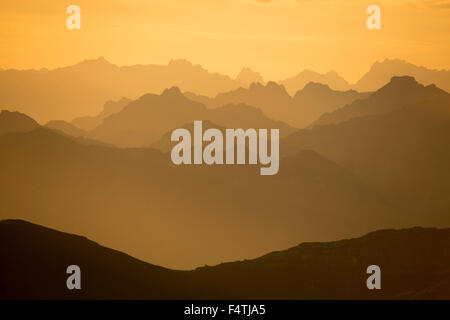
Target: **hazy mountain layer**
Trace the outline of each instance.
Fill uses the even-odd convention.
[[[257,82],[264,84],[264,80],[262,76],[257,72],[255,72],[250,69],[246,67],[242,69],[239,73],[236,78],[236,82],[237,81],[243,84],[243,86],[248,87],[250,84],[255,83],[259,83]]]
[[[40,126],[35,120],[19,112],[13,112],[6,110],[1,110],[0,115],[0,136],[6,133],[13,132],[27,132],[37,128]]]
[[[345,91],[351,88],[349,83],[345,79],[338,75],[335,71],[331,71],[325,74],[321,74],[310,70],[304,70],[296,75],[292,77],[279,81],[279,83],[285,86],[287,91],[293,96],[297,91],[302,89],[310,82],[314,82],[321,83],[327,85],[334,90]]]
[[[450,190],[450,171],[448,170],[450,161],[450,150],[447,145],[450,138],[450,99],[448,94],[433,86],[425,87],[417,84],[412,78],[394,78],[392,82],[379,90],[365,100],[358,101],[335,112],[335,116],[344,114],[345,109],[361,115],[334,125],[319,125],[307,130],[300,130],[285,139],[282,143],[284,154],[295,154],[299,150],[310,149],[346,168],[365,182],[401,211],[408,214],[410,220],[422,225],[449,225],[450,217],[447,213],[450,206],[449,194]]]
[[[132,254],[136,257],[171,267],[184,268],[257,256],[269,250],[276,250],[305,240],[336,239],[342,237],[359,235],[372,229],[394,226],[407,226],[414,222],[406,215],[399,215],[381,197],[348,171],[315,153],[304,151],[280,161],[280,172],[274,176],[260,176],[259,165],[233,166],[173,165],[169,155],[150,149],[120,149],[82,144],[73,139],[45,129],[38,129],[28,133],[9,133],[0,138],[0,218],[19,218],[94,238],[104,244]]]
[[[94,114],[100,111],[99,107],[109,100],[117,100],[125,96],[135,99],[146,93],[159,93],[168,87],[179,86],[184,91],[191,91],[205,95],[214,95],[220,92],[231,90],[239,87],[241,84],[227,76],[209,72],[199,65],[194,65],[184,60],[171,60],[168,65],[140,65],[120,67],[110,63],[102,58],[95,60],[85,60],[75,65],[52,70],[42,69],[38,71],[34,70],[0,70],[0,106],[6,106],[16,109],[29,115],[41,122],[46,122],[53,119],[60,119],[69,121],[74,118]]]
[[[183,95],[178,88],[174,87],[165,91],[160,95],[147,94],[128,104],[123,110],[104,119],[103,123],[88,134],[89,137],[124,147],[137,147],[148,146],[154,143],[168,131],[184,125],[195,120],[208,120],[220,126],[228,128],[253,128],[257,129],[264,128],[279,128],[281,137],[291,134],[296,130],[283,122],[271,120],[259,109],[244,104],[226,105],[213,109],[207,109],[203,104],[190,100]]]
[[[112,114],[120,112],[126,105],[133,100],[126,98],[122,98],[117,101],[107,101],[104,105],[103,109],[100,113],[95,116],[86,116],[75,118],[71,123],[75,126],[83,130],[88,131],[92,130],[101,124],[104,119]]]
[[[372,91],[376,90],[385,84],[392,76],[406,76],[406,75],[414,77],[417,81],[426,85],[434,84],[439,87],[447,91],[450,91],[450,70],[435,70],[420,66],[415,65],[399,59],[387,59],[381,62],[375,62],[367,73],[353,86],[356,90],[363,91]]]
[[[70,136],[77,137],[84,136],[88,133],[86,131],[75,126],[63,120],[51,120],[44,126],[46,127],[53,130],[57,130],[62,132]]]
[[[302,89],[297,91],[293,98],[288,93],[283,85],[279,85],[274,82],[269,82],[265,85],[258,83],[252,83],[248,89],[244,88],[240,88],[232,91],[219,94],[214,98],[210,98],[192,93],[185,93],[186,97],[190,99],[204,104],[210,108],[215,108],[226,104],[235,103],[243,103],[260,108],[266,114],[270,117],[287,123],[295,127],[302,128],[307,127],[325,113],[333,111],[358,99],[362,99],[368,97],[371,93],[359,93],[353,90],[343,91],[336,91],[331,89],[326,85],[310,82]]]
[[[370,115],[389,113],[402,107],[409,104],[427,104],[431,106],[442,101],[447,101],[450,105],[450,96],[448,93],[434,85],[425,86],[417,82],[413,77],[404,76],[402,77],[393,77],[388,83],[372,94],[367,99],[357,100],[343,107],[331,112],[323,114],[313,125],[321,125],[334,124],[349,120],[353,118]]]

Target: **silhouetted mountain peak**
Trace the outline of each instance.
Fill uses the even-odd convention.
[[[381,66],[386,65],[384,66],[401,65],[405,65],[409,64],[404,60],[395,58],[393,59],[392,59],[387,58],[382,61],[377,61],[373,63],[370,69],[371,70],[373,70],[380,67]]]
[[[347,81],[343,78],[335,71],[330,71],[324,74],[319,73],[308,69],[304,69],[303,71],[294,76],[281,81],[279,82],[285,86],[287,91],[293,95],[299,90],[303,89],[308,82],[316,82],[326,84],[334,90],[349,90],[350,86]]]
[[[335,70],[331,70],[327,73],[325,74],[328,76],[339,77],[339,75]]]
[[[236,81],[238,81],[246,85],[247,86],[251,85],[253,83],[264,83],[264,80],[262,76],[257,72],[252,71],[249,67],[244,67],[236,77]]]
[[[184,96],[179,88],[174,86],[175,87],[168,88],[163,91],[162,96],[165,97],[181,97],[185,98],[185,96]]]
[[[99,115],[107,116],[113,113],[120,112],[123,108],[125,106],[133,100],[123,97],[121,99],[117,101],[109,100],[105,103],[102,111]]]
[[[277,84],[277,83],[273,81],[269,81],[266,86],[266,88],[276,90],[285,91],[285,87],[283,85]]]
[[[169,61],[168,66],[169,68],[174,70],[180,72],[183,70],[186,71],[196,69],[206,72],[208,71],[201,66],[202,65],[197,64],[195,65],[191,62],[187,60],[183,59],[173,59]]]
[[[374,93],[374,97],[387,97],[399,99],[403,97],[407,98],[417,94],[424,93],[425,89],[431,93],[432,91],[436,91],[436,89],[441,92],[442,90],[434,86],[435,87],[428,86],[426,87],[416,81],[415,77],[409,76],[392,76],[390,82],[384,86]]]
[[[100,58],[94,59],[86,59],[82,61],[75,65],[75,66],[82,67],[115,67],[115,65],[106,60],[103,56],[98,57]]]
[[[289,96],[284,86],[273,81],[269,81],[266,85],[264,85],[258,82],[259,83],[252,83],[249,88],[249,91],[254,93],[258,93],[264,91],[271,94],[284,95]]]
[[[258,82],[254,82],[250,84],[249,89],[251,90],[255,90],[259,89],[264,88],[264,85]]]
[[[390,81],[390,85],[392,85],[402,87],[406,87],[413,88],[424,87],[418,83],[414,77],[410,76],[393,76]]]
[[[12,132],[25,132],[30,131],[39,127],[40,126],[35,120],[28,116],[22,113],[18,112],[13,112],[6,110],[1,110],[0,115],[0,135],[5,133]]]
[[[4,109],[0,111],[0,119],[5,120],[6,120],[27,119],[33,121],[34,121],[32,118],[24,114],[17,111],[11,111]]]

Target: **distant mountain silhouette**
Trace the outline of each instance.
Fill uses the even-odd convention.
[[[103,109],[100,113],[95,116],[86,116],[75,118],[71,123],[75,126],[85,131],[89,131],[100,125],[103,119],[113,114],[121,111],[126,105],[133,100],[126,98],[122,98],[117,101],[107,101],[104,105]]]
[[[303,89],[298,91],[293,98],[293,103],[295,107],[295,123],[301,128],[310,125],[322,115],[336,110],[345,105],[353,102],[357,100],[366,98],[372,93],[368,92],[363,92],[361,93],[353,90],[341,91],[332,90],[328,85],[318,83],[310,82]]]
[[[359,93],[353,90],[343,91],[336,91],[331,89],[326,85],[310,82],[303,89],[298,91],[292,99],[284,87],[273,82],[269,82],[265,85],[258,83],[252,83],[248,89],[240,88],[233,91],[218,94],[215,99],[191,93],[185,93],[186,97],[192,100],[200,102],[211,108],[215,108],[222,105],[233,103],[243,103],[260,108],[266,114],[270,117],[287,123],[298,128],[303,128],[308,126],[326,112],[330,112],[356,100],[367,97],[371,93]]]
[[[84,136],[86,135],[86,131],[79,128],[63,120],[51,120],[44,126],[50,129],[57,130],[58,130],[70,136],[77,137]]]
[[[229,104],[213,109],[208,110],[204,118],[227,128],[253,128],[257,129],[261,128],[265,128],[269,129],[274,128],[280,130],[280,137],[286,136],[294,132],[296,129],[281,121],[275,121],[269,118],[258,108],[241,103],[236,104]]]
[[[29,115],[40,122],[44,123],[54,119],[69,121],[76,119],[73,124],[84,130],[90,130],[99,125],[98,120],[90,120],[84,116],[100,113],[99,106],[110,100],[116,101],[125,96],[134,100],[146,93],[157,93],[174,86],[179,87],[184,92],[190,92],[200,96],[214,97],[221,93],[226,93],[243,87],[248,88],[253,83],[264,83],[260,74],[244,67],[235,79],[208,71],[200,66],[182,59],[172,60],[166,65],[150,65],[116,66],[101,57],[97,59],[82,61],[74,65],[50,70],[46,69],[34,70],[0,70],[0,106],[12,108]],[[333,90],[346,91],[352,88],[358,91],[364,92],[377,90],[393,76],[412,76],[425,85],[433,83],[445,90],[450,91],[450,70],[433,70],[412,65],[401,60],[386,60],[374,64],[368,73],[352,86],[334,71],[323,74],[308,70],[304,70],[295,76],[279,81],[285,88],[286,92],[293,96],[310,82],[326,84]],[[226,103],[238,103],[247,101],[229,101]],[[273,117],[264,107],[264,112]],[[286,121],[285,117],[276,119]],[[281,107],[285,101],[280,100]],[[276,89],[272,84],[269,88]]]
[[[344,79],[340,76],[334,71],[331,71],[325,74],[321,74],[310,70],[305,70],[292,77],[279,81],[279,83],[283,85],[289,93],[289,94],[293,95],[299,90],[303,89],[307,83],[311,82],[315,82],[325,84],[334,90],[344,91],[350,89],[350,84]],[[364,91],[370,91],[369,89]]]
[[[195,119],[201,119],[201,115],[205,113],[206,107],[199,103],[189,100],[182,94],[178,88],[165,89],[161,95],[147,94],[130,103],[121,111],[105,118],[102,123],[89,134],[90,137],[120,146],[148,146],[170,129],[194,120]]]
[[[213,109],[208,109],[202,104],[188,99],[178,88],[174,87],[165,91],[160,95],[148,94],[128,104],[123,110],[104,119],[103,123],[89,133],[88,137],[125,147],[137,147],[148,146],[152,144],[169,130],[179,127],[195,120],[208,120],[228,128],[280,128],[280,136],[285,136],[295,131],[295,129],[284,123],[270,119],[262,113],[259,109],[242,104],[234,105],[228,105]]]
[[[339,123],[357,117],[379,114],[388,113],[409,104],[424,103],[433,103],[433,101],[442,99],[450,101],[450,95],[446,92],[434,85],[425,86],[417,82],[413,77],[407,76],[400,77],[394,76],[390,82],[365,99],[356,101],[332,112],[323,114],[313,125],[322,125]]]
[[[434,84],[448,92],[450,91],[450,70],[435,70],[420,66],[415,65],[399,59],[386,59],[381,62],[375,62],[370,69],[353,87],[359,91],[373,91],[378,89],[391,79],[394,76],[413,76],[417,81],[426,85]]]
[[[264,84],[264,80],[262,76],[257,72],[252,71],[251,69],[246,67],[242,69],[238,75],[237,74],[236,81],[242,83],[245,87],[249,87],[251,83],[259,83]]]
[[[382,88],[366,99],[358,101],[330,114],[326,120],[343,120],[337,124],[317,125],[307,130],[300,130],[285,139],[281,143],[285,154],[294,154],[300,150],[312,150],[348,169],[400,211],[408,215],[410,221],[420,225],[450,224],[450,218],[444,214],[450,207],[448,195],[450,191],[450,172],[447,167],[450,162],[450,151],[448,147],[450,136],[450,95],[434,86],[423,87],[409,77],[394,77],[391,83]]]
[[[284,87],[277,84],[274,82],[270,81],[265,85],[258,83],[251,83],[248,89],[241,88],[231,91],[218,94],[214,101],[214,106],[219,106],[227,104],[234,104],[243,103],[260,108],[265,113],[270,117],[279,120],[288,118],[290,111],[292,100]]]
[[[276,176],[259,176],[259,166],[250,165],[242,166],[174,166],[167,155],[153,149],[122,149],[84,144],[51,130],[39,128],[27,133],[9,133],[0,137],[0,219],[17,218],[94,238],[104,244],[132,254],[137,257],[170,267],[184,268],[252,257],[304,241],[312,241],[353,236],[375,229],[410,225],[409,215],[400,215],[380,196],[349,171],[313,152],[304,151],[280,160],[280,171]]]
[[[26,115],[19,112],[13,112],[6,110],[1,110],[0,115],[0,136],[6,133],[11,132],[27,132],[37,128],[40,126],[35,120]]]
[[[2,263],[0,299],[7,299],[450,299],[450,274],[449,269],[450,229],[417,228],[398,230],[384,230],[371,233],[359,238],[323,243],[304,243],[283,251],[273,252],[256,259],[221,264],[213,267],[204,267],[191,271],[178,271],[167,269],[140,261],[126,254],[99,245],[83,237],[60,232],[19,220],[5,220],[0,222],[0,256]],[[366,267],[374,264],[380,266],[382,274],[381,280],[382,290],[368,290],[366,286]],[[81,290],[68,290],[65,286],[67,277],[66,268],[73,263],[81,267]]]
[[[241,84],[227,76],[209,72],[199,65],[195,65],[185,60],[171,60],[168,65],[137,65],[120,67],[110,63],[103,58],[92,60],[85,60],[75,65],[52,70],[42,69],[38,71],[34,70],[0,70],[0,106],[10,106],[31,116],[41,122],[46,122],[53,119],[60,119],[69,121],[77,117],[98,113],[98,107],[108,100],[117,100],[124,96],[134,99],[148,92],[160,92],[168,87],[177,86],[184,91],[190,91],[205,95],[215,95],[220,92],[228,91],[239,87]]]

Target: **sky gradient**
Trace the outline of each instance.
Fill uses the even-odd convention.
[[[183,58],[202,65],[210,71],[223,73],[233,77],[245,66],[261,73],[266,80],[278,80],[295,74],[304,69],[309,69],[321,72],[335,70],[349,81],[354,82],[365,73],[373,62],[387,58],[400,58],[415,64],[437,69],[448,69],[450,53],[450,1],[443,0],[379,1],[343,0],[223,0],[219,1],[203,0],[184,1],[164,0],[85,0],[65,1],[43,0],[39,1],[20,0],[16,1],[3,1],[0,5],[0,69],[54,68],[74,64],[84,59],[102,56],[116,65],[150,64],[167,64],[170,59]],[[371,31],[366,28],[366,7],[374,3],[381,7],[381,31]],[[67,30],[66,25],[66,9],[71,3],[80,6],[82,15],[81,30]]]

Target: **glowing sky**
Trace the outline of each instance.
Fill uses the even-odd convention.
[[[227,74],[234,77],[242,67],[247,66],[261,73],[266,80],[271,79],[277,80],[293,75],[306,68],[321,72],[335,70],[351,82],[356,81],[377,60],[388,58],[400,58],[416,64],[438,69],[450,67],[450,0],[377,0],[373,1],[351,0],[120,0],[74,0],[70,1],[50,0],[16,0],[0,2],[0,68],[52,68],[73,64],[87,58],[96,58],[101,56],[118,65],[142,64],[167,64],[170,59],[183,58],[199,64],[212,71]],[[366,7],[374,3],[381,7],[382,29],[378,31],[371,31],[366,28]],[[67,30],[66,25],[66,7],[71,4],[80,5],[82,16],[82,30]]]

